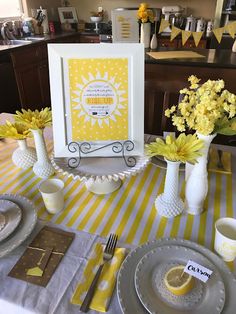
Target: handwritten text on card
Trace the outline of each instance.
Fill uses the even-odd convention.
[[[184,272],[185,272],[202,281],[205,283],[210,277],[213,271],[193,261],[189,260],[186,266],[185,267]]]

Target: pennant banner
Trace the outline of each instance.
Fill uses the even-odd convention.
[[[231,23],[230,23],[225,26],[225,30],[229,33],[232,38],[236,37],[235,36],[236,30],[236,21]]]
[[[177,28],[174,26],[172,26],[171,36],[170,41],[172,41],[181,31],[181,29]]]
[[[183,47],[185,43],[186,43],[188,39],[192,34],[192,32],[190,31],[186,31],[182,30],[182,43]]]
[[[203,32],[192,32],[193,38],[194,38],[195,46],[197,47],[200,41],[202,36],[203,36]]]
[[[224,27],[220,27],[222,28],[213,29],[213,32],[216,38],[219,43],[221,42],[223,33],[224,31]]]
[[[196,48],[198,46],[204,32],[193,32],[182,30],[172,25],[171,30],[171,36],[170,41],[174,41],[172,40],[181,33],[182,35],[182,43],[183,47],[184,45],[187,41],[191,35],[193,36]],[[233,39],[235,38],[236,30],[236,21],[229,23],[223,27],[214,29],[212,31],[216,38],[219,44],[221,42],[224,31],[228,32]],[[162,18],[158,34],[159,33],[163,32],[166,28],[170,26],[169,22],[163,19]]]
[[[170,26],[170,23],[167,21],[163,19],[162,18],[159,30],[158,34],[159,33],[163,32],[166,28]]]

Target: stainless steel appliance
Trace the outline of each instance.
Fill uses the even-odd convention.
[[[164,19],[170,23],[170,24],[180,28],[182,28],[184,23],[184,18],[182,17],[182,13],[184,9],[180,6],[176,5],[177,6],[166,6],[162,7],[162,14],[164,15]],[[166,27],[168,28],[164,29],[164,34],[165,32],[169,33],[171,32],[171,28],[170,27]]]

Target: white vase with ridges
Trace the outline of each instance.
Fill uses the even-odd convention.
[[[204,142],[204,146],[201,151],[202,155],[197,160],[198,162],[192,167],[190,172],[187,176],[185,191],[185,205],[186,211],[190,214],[195,215],[202,214],[204,201],[207,195],[208,191],[208,173],[207,171],[208,153],[210,145],[216,134],[210,135],[204,135],[197,133],[198,138]]]
[[[151,27],[151,23],[143,23],[141,24],[140,37],[140,43],[143,43],[145,48],[149,48],[150,46]]]
[[[26,139],[21,139],[23,140],[17,140],[18,145],[19,147],[13,152],[12,156],[12,160],[14,164],[18,167],[26,170],[27,169],[33,166],[34,164],[37,160],[36,152],[34,148],[30,147],[27,146],[27,142]]]
[[[37,155],[37,162],[34,164],[33,169],[34,173],[39,177],[43,178],[47,178],[54,174],[55,171],[48,157],[48,155],[42,129],[38,129],[36,130],[32,129],[31,131],[34,137],[35,144]]]
[[[184,209],[184,204],[182,200],[179,195],[179,170],[180,162],[175,162],[167,160],[166,159],[167,165],[167,169],[165,181],[164,193],[161,194],[156,198],[155,205],[159,215],[164,216],[169,218],[174,217],[182,213]]]

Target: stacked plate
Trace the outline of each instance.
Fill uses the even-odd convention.
[[[182,239],[166,238],[149,242],[133,250],[127,257],[123,263],[118,275],[117,287],[118,298],[123,314],[144,313],[171,314],[202,314],[204,313],[215,314],[219,313],[230,314],[235,313],[236,303],[235,293],[236,289],[236,280],[222,259],[208,249],[193,242]],[[212,270],[213,272],[209,280],[205,283],[197,280],[193,289],[186,295],[177,297],[167,290],[164,283],[164,276],[171,267],[179,265],[186,265],[189,260],[194,261]]]
[[[33,203],[23,196],[10,194],[1,194],[0,197],[0,257],[4,256],[20,245],[31,233],[36,223],[37,219],[37,214],[35,209]]]

